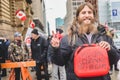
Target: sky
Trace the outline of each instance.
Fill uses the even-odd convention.
[[[53,31],[51,30],[55,31],[55,18],[59,17],[64,18],[66,14],[66,0],[44,0],[45,2],[46,12],[46,16],[48,23],[49,21],[50,27],[50,33]]]

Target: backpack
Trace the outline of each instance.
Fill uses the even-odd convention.
[[[74,58],[74,73],[79,77],[93,77],[102,76],[108,74],[110,68],[109,65],[109,61],[107,51],[99,46],[98,46],[94,44],[88,45],[90,44],[84,44],[83,46],[79,46],[75,51],[74,56],[73,60]]]

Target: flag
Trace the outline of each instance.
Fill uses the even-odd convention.
[[[24,42],[26,43],[27,47],[30,47],[31,39],[31,33],[33,29],[29,27],[27,30],[26,35],[25,33],[25,38]]]
[[[16,17],[23,21],[27,20],[26,19],[26,15],[23,11],[19,10],[17,11],[16,12]]]
[[[30,27],[34,29],[35,25],[35,24],[31,19],[30,23]]]

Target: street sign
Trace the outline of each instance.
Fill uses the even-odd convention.
[[[112,12],[112,16],[117,16],[117,9],[113,9]]]

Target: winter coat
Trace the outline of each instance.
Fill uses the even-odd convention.
[[[47,49],[48,45],[46,40],[42,37],[41,36],[39,37],[35,40],[32,39],[31,41],[31,45],[32,57],[36,62],[41,63],[46,61],[47,59],[46,60],[47,56]]]
[[[0,39],[0,63],[4,63],[5,55],[6,48],[4,47],[6,47],[5,44],[4,40]]]
[[[111,54],[113,53],[108,54],[109,56],[110,66],[111,66],[116,63],[117,63],[117,62],[120,58],[120,52],[116,47],[114,44],[113,39],[107,35],[105,34],[102,35],[105,42],[106,40],[111,46],[112,44],[112,48],[113,46],[117,55]],[[112,56],[113,55],[115,56]]]
[[[111,80],[110,77],[109,72],[107,75],[96,77],[83,78],[79,77],[79,78],[74,74],[73,65],[73,60],[71,60],[71,55],[75,54],[73,53],[75,49],[76,48],[81,45],[84,44],[89,44],[87,37],[84,35],[81,36],[79,36],[74,46],[69,45],[68,42],[68,36],[66,36],[63,38],[62,39],[60,45],[60,47],[58,49],[51,47],[51,52],[52,50],[55,57],[55,55],[58,56],[59,54],[59,58],[57,58],[59,64],[57,65],[66,65],[66,68],[67,80]],[[93,34],[92,36],[91,43],[99,43],[100,41],[104,41],[103,40],[102,36],[100,36],[97,34]],[[112,54],[109,56],[117,56],[115,48],[111,45],[111,50],[107,52],[109,53],[107,54]]]
[[[21,41],[17,42],[16,41],[12,41],[9,46],[8,49],[10,60],[14,62],[18,62],[22,61],[27,60],[26,54],[27,56],[28,53],[28,49],[25,43]]]

